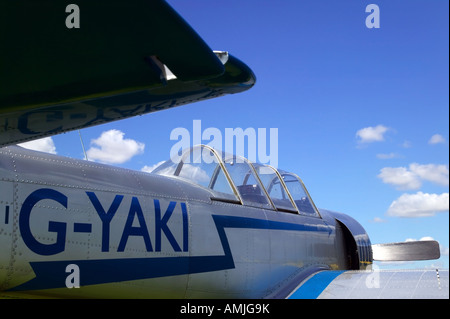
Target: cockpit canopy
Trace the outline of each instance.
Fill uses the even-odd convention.
[[[246,158],[226,153],[221,153],[206,145],[197,145],[184,152],[179,162],[168,160],[156,168],[152,173],[170,176],[176,176],[206,188],[213,194],[212,200],[229,202],[249,206],[319,217],[317,209],[311,199],[301,179],[295,174],[276,169],[270,166],[250,162]]]

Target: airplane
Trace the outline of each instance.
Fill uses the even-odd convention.
[[[61,30],[55,27],[66,6],[65,2],[56,6],[44,1],[29,17],[48,18],[47,25],[30,30],[37,20],[28,21],[19,31],[30,40],[36,38],[45,42],[37,50],[16,56],[2,50],[0,58],[12,61],[1,74],[0,117],[0,298],[249,298],[256,299],[371,298],[448,298],[448,270],[388,271],[372,271],[373,261],[426,260],[440,258],[439,245],[436,241],[372,244],[364,228],[350,216],[316,207],[303,182],[296,174],[258,163],[201,144],[186,150],[177,162],[170,159],[149,173],[24,149],[14,144],[29,140],[143,114],[222,95],[243,92],[255,85],[256,77],[248,66],[224,51],[212,51],[178,14],[164,1],[140,2],[135,5],[116,0],[106,6],[90,1],[77,1],[88,21],[81,20],[81,30]],[[118,23],[112,17],[129,9],[130,17],[113,31],[99,22]],[[100,41],[97,46],[84,34],[73,36],[69,31],[82,31],[87,24]],[[6,3],[6,9],[16,12],[33,1]],[[89,25],[89,17],[102,17],[101,21]],[[4,43],[14,43],[15,39],[6,34]],[[93,47],[92,51],[80,52],[76,48]],[[54,40],[62,35],[67,38],[55,45]],[[125,44],[134,50],[116,50]],[[155,38],[143,44],[142,39],[149,36]],[[157,24],[142,23],[156,18]],[[114,51],[105,44],[113,42]]]

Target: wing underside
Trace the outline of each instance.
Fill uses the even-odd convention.
[[[79,28],[68,28],[66,22],[75,12],[66,11],[72,1],[25,0],[0,2],[0,13],[1,42],[0,59],[0,147],[156,111],[215,97],[245,91],[254,85],[255,77],[252,71],[243,63],[225,52],[213,52],[198,34],[163,0],[139,1],[110,0],[107,4],[97,1],[77,0]]]

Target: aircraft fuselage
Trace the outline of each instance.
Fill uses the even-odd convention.
[[[322,211],[320,217],[307,216],[254,207],[212,199],[208,190],[185,180],[119,168],[32,151],[17,147],[0,148],[0,291],[5,294],[26,293],[35,295],[69,297],[173,298],[262,298],[279,294],[294,277],[302,278],[319,269],[348,269],[354,267],[348,256],[356,255],[358,268],[371,263],[370,241],[361,227],[348,216]],[[350,232],[355,241],[352,246],[347,242]],[[79,282],[79,289],[69,283]]]

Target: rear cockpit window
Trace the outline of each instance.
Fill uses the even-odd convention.
[[[299,178],[294,174],[281,171],[279,171],[287,188],[300,214],[319,217],[319,216],[312,202],[309,197],[309,195],[303,185]]]
[[[297,211],[279,176],[276,170],[269,166],[258,164],[254,164],[254,166],[262,183],[275,207],[280,210],[291,212],[297,212]]]
[[[267,196],[263,187],[256,176],[251,164],[246,159],[235,156],[226,156],[224,159],[224,165],[239,193],[242,200],[245,205],[254,206],[264,208],[273,208]]]

